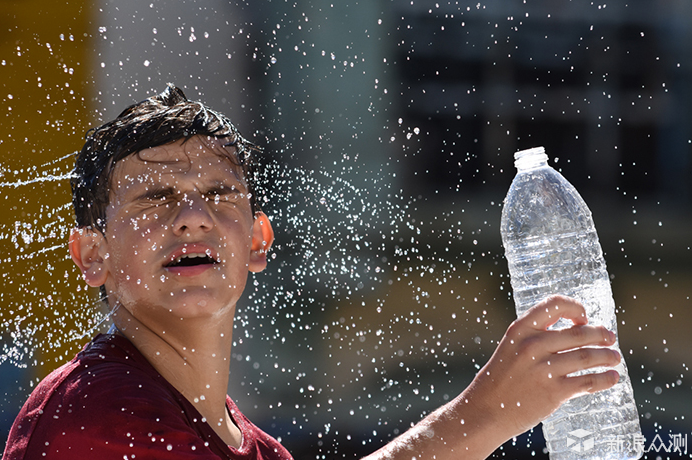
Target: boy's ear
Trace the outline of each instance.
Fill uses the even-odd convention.
[[[249,270],[256,273],[263,271],[267,264],[267,254],[274,240],[274,233],[268,218],[263,212],[260,211],[255,214],[253,228],[251,251],[249,265]]]
[[[71,231],[69,239],[69,248],[71,257],[82,273],[84,279],[89,286],[98,287],[105,283],[107,276],[107,272],[104,266],[104,260],[100,253],[100,247],[104,242],[105,238],[101,232],[85,228],[76,228]]]

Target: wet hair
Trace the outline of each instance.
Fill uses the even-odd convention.
[[[102,232],[106,230],[106,210],[109,204],[112,177],[117,162],[143,150],[171,143],[181,139],[185,142],[195,135],[229,139],[225,146],[234,146],[236,149],[228,149],[228,160],[242,173],[247,182],[253,214],[258,210],[253,187],[254,152],[260,151],[256,146],[244,138],[228,118],[196,101],[189,101],[181,89],[169,83],[162,93],[128,107],[114,120],[87,131],[85,144],[77,155],[71,183],[77,226],[93,228]]]

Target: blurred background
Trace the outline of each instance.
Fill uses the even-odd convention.
[[[0,212],[1,278],[0,443],[32,387],[50,371],[67,361],[108,322],[92,291],[86,290],[67,253],[67,235],[73,223],[68,180],[73,152],[81,148],[85,130],[115,117],[125,106],[162,91],[168,81],[230,117],[247,137],[265,147],[264,206],[279,236],[267,272],[251,277],[236,324],[230,395],[255,423],[281,440],[297,458],[352,458],[369,453],[460,392],[489,357],[515,315],[499,231],[502,201],[514,175],[513,152],[544,145],[552,163],[580,192],[592,210],[612,279],[622,349],[629,367],[647,446],[658,436],[668,445],[673,434],[692,435],[692,382],[689,377],[692,315],[690,296],[692,200],[692,3],[686,0],[584,2],[535,0],[531,2],[394,0],[349,1],[291,0],[143,2],[6,0],[0,7]],[[499,448],[496,458],[547,458],[540,428]]]

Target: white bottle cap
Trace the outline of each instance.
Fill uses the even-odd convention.
[[[531,169],[547,165],[548,157],[545,153],[545,148],[541,146],[519,151],[514,154],[516,168],[522,170]]]
[[[514,158],[515,160],[519,160],[521,158],[532,155],[537,155],[544,154],[545,156],[545,148],[542,146],[538,146],[540,147],[536,147],[524,150],[519,151],[514,154]]]

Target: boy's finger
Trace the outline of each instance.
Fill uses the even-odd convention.
[[[606,367],[614,367],[620,363],[621,357],[617,351],[606,348],[581,348],[567,352],[553,355],[550,359],[549,369],[552,369],[552,374],[565,376],[572,373],[601,366]]]
[[[575,324],[583,325],[588,323],[585,310],[582,304],[576,300],[568,297],[555,295],[547,298],[528,310],[522,320],[528,322],[531,326],[540,330],[545,330],[556,322],[561,318],[569,319]]]
[[[548,351],[555,353],[582,347],[593,346],[608,347],[615,343],[616,337],[614,333],[602,326],[577,325],[557,331],[549,331],[550,337],[550,341],[548,345]]]
[[[607,389],[615,385],[619,379],[619,375],[617,371],[613,370],[609,370],[605,372],[589,374],[573,377],[567,377],[564,379],[565,383],[565,389],[571,392],[569,397],[576,396],[582,394],[589,393],[593,393]]]

